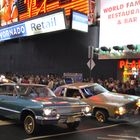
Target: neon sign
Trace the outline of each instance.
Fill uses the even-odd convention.
[[[126,68],[132,68],[130,69],[135,68],[139,68],[140,70],[140,60],[132,60],[131,62],[127,60],[120,60],[119,63],[119,68],[121,69],[125,67]]]
[[[25,20],[38,15],[49,12],[59,9],[63,9],[63,8],[65,9],[65,13],[67,16],[70,15],[71,9],[81,12],[88,15],[89,9],[89,5],[88,7],[89,3],[88,5],[89,0],[20,0],[18,1],[19,17],[19,21]]]

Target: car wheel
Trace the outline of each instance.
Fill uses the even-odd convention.
[[[95,117],[97,121],[103,123],[107,121],[108,119],[108,115],[107,111],[103,110],[97,110],[95,113]]]
[[[36,126],[35,117],[34,119],[33,115],[27,115],[24,120],[24,128],[27,134],[35,134],[37,129],[37,124]]]
[[[70,129],[74,130],[75,129],[79,126],[80,122],[81,121],[77,121],[72,123],[67,123],[67,127]]]

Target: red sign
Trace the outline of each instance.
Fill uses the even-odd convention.
[[[135,68],[133,67],[138,68],[140,69],[140,60],[132,60],[131,62],[127,60],[120,60],[119,63],[119,68],[121,69],[125,67],[126,68]]]

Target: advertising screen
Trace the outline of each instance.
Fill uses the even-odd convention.
[[[136,47],[132,50],[136,52],[132,54],[134,55],[129,55],[129,59],[131,57],[140,57],[140,38],[139,40],[140,32],[140,27],[139,29],[140,21],[140,0],[101,0],[101,8],[100,27],[100,38],[99,45],[100,49],[103,45],[104,46],[110,49],[109,59],[110,58],[117,58],[124,57],[122,58],[128,57],[128,52],[132,51],[128,49],[127,45],[132,44]],[[121,53],[113,49],[113,46],[120,46],[122,49]],[[101,60],[103,58],[104,60],[104,57],[100,56]]]
[[[17,22],[18,20],[18,11],[17,4],[17,0],[0,0],[0,26],[2,26],[10,24],[14,22]]]
[[[88,16],[84,14],[74,11],[72,11],[72,15],[71,28],[77,30],[85,32],[88,32]]]

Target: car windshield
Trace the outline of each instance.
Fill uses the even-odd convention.
[[[52,91],[48,88],[45,86],[37,86],[25,85],[27,86],[23,85],[18,85],[16,88],[19,95],[28,97],[33,98],[42,97],[42,98],[55,96],[53,92],[54,91]]]
[[[94,84],[94,85],[87,87],[81,89],[85,97],[85,98],[89,98],[89,97],[97,95],[104,92],[108,92],[108,90],[103,87],[102,86],[98,84]]]

